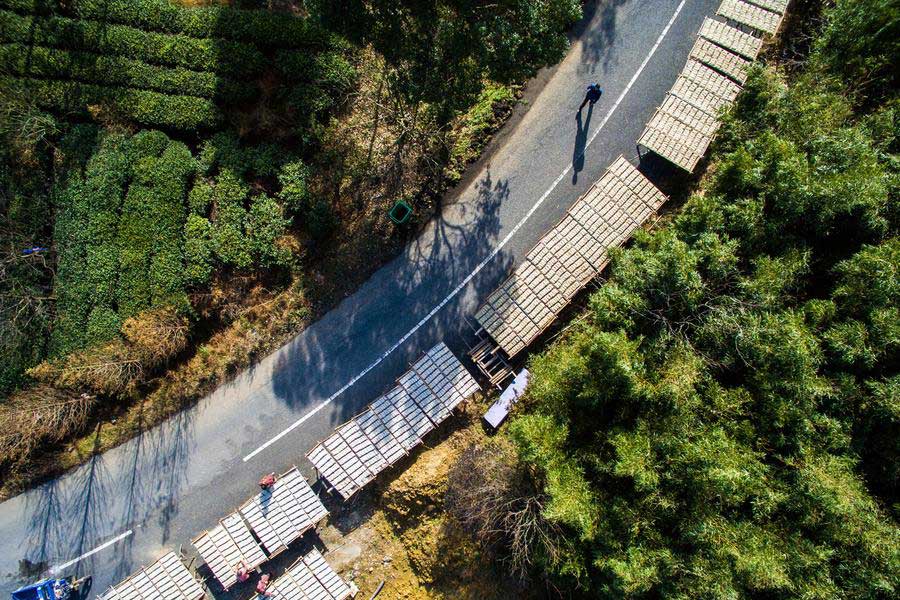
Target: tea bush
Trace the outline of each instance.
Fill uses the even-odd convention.
[[[103,107],[145,126],[170,128],[192,131],[199,129],[211,129],[220,123],[222,116],[218,108],[211,101],[193,96],[177,96],[130,88],[112,87],[68,81],[53,80],[0,78],[0,84],[27,96],[37,105],[47,109],[71,114],[88,115],[90,106]]]
[[[71,79],[83,82],[145,89],[177,95],[188,95],[219,100],[223,102],[239,102],[247,100],[255,94],[254,88],[209,72],[195,71],[179,67],[166,68],[123,57],[18,44],[2,44],[0,48],[0,69],[13,75],[46,79]]]

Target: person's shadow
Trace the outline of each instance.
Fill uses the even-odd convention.
[[[583,170],[587,137],[594,104],[590,102],[586,117],[583,123],[580,109],[576,115],[577,129],[573,154],[573,167],[572,184],[577,184],[578,173]]]

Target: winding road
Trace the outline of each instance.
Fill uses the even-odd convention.
[[[422,352],[442,339],[461,356],[471,332],[464,320],[620,153],[636,160],[635,140],[684,64],[704,16],[712,16],[719,0],[603,0],[588,3],[584,20],[573,29],[571,49],[563,61],[530,81],[523,103],[445,203],[440,215],[394,260],[379,270],[353,295],[274,353],[177,416],[57,479],[0,504],[0,597],[54,569],[57,575],[93,574],[92,597],[172,548],[194,555],[190,540],[254,494],[260,473],[285,470],[294,464],[313,475],[303,453],[382,392]],[[586,83],[596,80],[605,90],[600,102],[575,119]],[[287,563],[297,555],[296,547],[277,559]],[[213,589],[216,599],[233,596]]]

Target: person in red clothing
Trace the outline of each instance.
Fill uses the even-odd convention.
[[[274,594],[267,590],[271,578],[270,574],[266,573],[261,576],[257,584],[256,589],[257,593],[265,597],[270,597]]]
[[[274,472],[260,478],[259,485],[262,490],[269,490],[276,481],[276,477]]]
[[[250,569],[248,569],[246,564],[243,560],[235,567],[236,578],[239,583],[243,583],[247,581],[250,577]]]

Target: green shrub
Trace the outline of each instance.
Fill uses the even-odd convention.
[[[236,174],[243,175],[245,167],[242,153],[237,136],[231,132],[219,132],[202,142],[198,154],[198,161],[200,172],[207,175],[212,175],[220,166],[233,170]]]
[[[823,68],[842,77],[851,93],[874,89],[879,94],[895,90],[898,78],[897,66],[900,61],[900,13],[896,0],[871,0],[864,2],[856,0],[838,0],[828,11],[826,25],[815,44],[814,60],[821,61]]]
[[[356,70],[342,53],[333,51],[323,52],[315,54],[302,50],[283,50],[276,53],[274,59],[275,65],[288,84],[304,82],[308,83],[313,82],[319,84],[333,96],[340,96],[347,92],[353,85],[357,76]]]
[[[173,96],[150,91],[127,88],[118,88],[72,82],[54,81],[34,79],[20,79],[0,78],[0,84],[28,95],[38,106],[55,111],[82,114],[88,114],[87,107],[95,105],[111,108],[117,113],[145,126],[162,127],[192,131],[199,129],[210,129],[220,122],[221,114],[215,105],[208,100],[190,96]]]
[[[347,93],[355,83],[357,76],[355,68],[343,55],[337,52],[324,52],[316,55],[314,61],[315,67],[313,73],[314,81],[329,92],[333,97],[339,97]]]
[[[188,182],[195,172],[196,164],[189,150],[183,143],[173,142],[157,160],[153,184],[154,204],[152,212],[155,237],[150,269],[151,295],[151,306],[161,306],[167,304],[178,304],[177,298],[183,290],[183,234],[186,217],[185,200]]]
[[[208,219],[197,214],[189,214],[185,226],[185,280],[192,285],[201,286],[206,285],[210,280],[213,269],[213,253],[211,237],[211,231],[212,227]]]
[[[284,165],[278,175],[278,179],[281,186],[278,196],[289,213],[294,214],[302,212],[306,209],[309,197],[308,182],[310,175],[310,168],[299,160]]]
[[[216,219],[213,223],[212,244],[216,254],[223,263],[239,268],[246,268],[252,265],[252,257],[245,234],[245,230],[247,219],[247,212],[244,205],[250,191],[241,181],[238,176],[229,170],[223,170],[216,181],[214,198]]]
[[[195,183],[188,195],[188,205],[192,214],[202,216],[206,215],[213,201],[215,191],[211,183],[205,180],[198,179]]]
[[[83,82],[144,89],[174,94],[213,98],[225,102],[241,102],[252,96],[254,92],[252,87],[229,80],[209,72],[192,71],[181,67],[166,68],[122,57],[101,55],[87,52],[71,51],[19,44],[2,44],[0,48],[0,66],[4,71],[14,75],[47,79],[70,79]]]
[[[184,67],[190,69],[231,75],[237,77],[247,77],[259,73],[265,63],[264,57],[256,48],[242,43],[146,32],[132,27],[58,17],[43,18],[18,15],[7,11],[0,10],[0,41],[94,52],[106,55],[117,55],[154,64]]]
[[[118,213],[122,204],[128,173],[128,140],[122,135],[107,135],[101,141],[95,154],[88,160],[83,173],[72,174],[53,194],[56,211],[54,237],[58,258],[55,286],[57,298],[57,317],[52,338],[52,349],[57,354],[64,354],[97,340],[97,336],[109,331],[111,321],[105,311],[114,310],[115,288],[120,269],[120,264],[116,246]],[[88,328],[91,317],[94,321],[90,334]],[[98,308],[105,309],[92,316]]]
[[[291,254],[284,248],[278,246],[278,240],[283,234],[291,219],[284,218],[282,208],[274,199],[263,193],[253,198],[247,219],[246,229],[251,249],[257,263],[265,267],[276,266],[286,266]]]
[[[89,314],[86,326],[85,337],[85,345],[96,345],[107,341],[113,338],[119,333],[122,322],[118,315],[113,309],[108,306],[97,306]]]
[[[211,175],[220,170],[227,170],[238,176],[245,176],[249,172],[261,177],[268,177],[275,176],[285,159],[285,150],[274,144],[262,144],[255,146],[243,146],[237,136],[231,132],[221,132],[214,135],[202,143],[198,157],[201,172]]]

